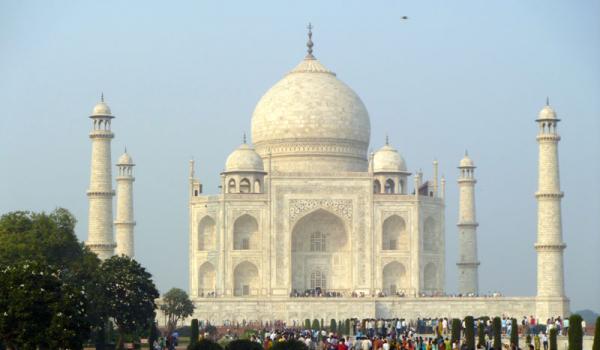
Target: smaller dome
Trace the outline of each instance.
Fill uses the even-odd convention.
[[[264,167],[262,158],[256,152],[253,147],[245,143],[244,143],[229,155],[226,161],[226,172],[232,172],[236,171],[243,172],[264,172]]]
[[[134,165],[132,158],[127,152],[125,152],[120,156],[118,160],[117,165]]]
[[[384,146],[374,154],[373,161],[373,172],[407,172],[407,167],[405,161],[398,151],[392,147],[387,144]]]
[[[95,105],[93,109],[92,116],[112,116],[110,108],[103,100]]]
[[[459,168],[460,167],[475,167],[474,164],[473,160],[467,155],[469,154],[465,154],[465,156],[461,159]]]
[[[557,119],[557,117],[556,113],[553,108],[548,105],[545,105],[540,111],[538,115],[538,119],[540,120]]]

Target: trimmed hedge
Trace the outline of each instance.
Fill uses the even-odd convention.
[[[494,350],[501,350],[502,346],[501,335],[502,328],[501,321],[500,317],[495,317],[492,322],[493,345]]]
[[[484,347],[486,346],[485,331],[485,321],[481,319],[480,319],[478,323],[478,347]]]
[[[512,318],[511,321],[511,345],[514,344],[514,345],[518,350],[519,346],[518,325],[516,318]],[[527,346],[530,346],[528,345],[532,342],[528,342]]]
[[[583,346],[582,320],[582,317],[578,314],[572,314],[569,318],[568,341],[568,350],[582,350]]]
[[[453,318],[451,324],[451,342],[459,344],[460,343],[461,325],[461,320],[459,319]]]
[[[273,347],[272,345],[271,350],[308,350],[308,348],[305,343],[298,340],[293,340],[292,338],[292,340],[280,342],[274,342]]]
[[[592,348],[592,350],[600,350],[600,316],[596,319],[595,328],[595,333]]]
[[[191,322],[191,329],[190,340],[190,344],[195,344],[199,339],[199,324],[198,319],[192,319]],[[151,345],[153,344],[151,343],[150,343]]]
[[[262,345],[254,341],[252,341],[248,339],[238,339],[230,342],[226,345],[225,350],[263,350],[263,349]]]
[[[556,328],[552,328],[550,331],[549,338],[549,350],[557,350],[557,330]]]
[[[223,350],[223,349],[219,344],[207,339],[202,339],[195,343],[196,344],[191,344],[188,346],[188,350]]]

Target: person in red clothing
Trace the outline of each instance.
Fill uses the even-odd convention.
[[[345,340],[344,338],[341,338],[337,346],[337,350],[348,350],[348,346],[346,345]]]

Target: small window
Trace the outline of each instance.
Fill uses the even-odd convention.
[[[325,236],[323,233],[316,231],[318,232],[313,232],[311,235],[311,251],[314,252],[325,252],[326,250],[326,243]]]
[[[373,186],[373,192],[376,194],[381,192],[381,185],[379,181],[377,180],[375,180]]]
[[[311,279],[310,283],[311,289],[317,289],[315,288],[326,289],[327,287],[327,283],[325,274],[318,270],[317,271],[313,271],[311,274]]]
[[[389,243],[389,249],[392,250],[396,250],[397,248],[397,241],[395,240],[390,240]]]
[[[248,238],[244,238],[243,240],[242,238],[242,244],[241,249],[244,250],[249,250],[250,248],[249,240]]]
[[[394,182],[392,179],[388,179],[385,184],[385,192],[386,194],[390,194],[394,193]]]

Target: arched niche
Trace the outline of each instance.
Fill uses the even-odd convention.
[[[435,251],[438,245],[437,238],[438,240],[436,221],[432,217],[428,217],[424,222],[423,231],[423,247],[424,251]]]
[[[341,218],[325,209],[317,209],[298,220],[294,226],[292,233],[291,251],[292,259],[291,273],[292,283],[292,289],[302,292],[315,286],[313,273],[320,271],[319,285],[325,285],[330,290],[351,289],[347,279],[351,276],[351,261],[349,257],[350,245],[349,235]]]
[[[393,295],[408,288],[408,280],[406,270],[403,264],[397,261],[393,261],[385,265],[383,269],[382,276],[382,283],[383,281],[382,290],[388,295]]]
[[[259,248],[259,242],[258,223],[256,219],[252,216],[248,214],[245,214],[236,219],[233,230],[233,250],[254,250]]]
[[[198,270],[198,296],[206,296],[210,293],[215,292],[216,282],[216,271],[213,265],[209,262],[204,262]]]
[[[211,250],[215,250],[216,236],[216,227],[215,222],[210,216],[206,216],[201,219],[198,225],[198,236],[197,234],[198,242],[198,250],[204,251]]]
[[[423,286],[424,290],[429,291],[433,291],[437,289],[437,270],[435,264],[431,262],[427,263],[424,269],[423,278]]]
[[[234,280],[233,282],[234,288],[233,292],[234,296],[246,296],[257,295],[259,290],[259,279],[258,268],[253,263],[246,261],[240,263],[235,267],[233,276]]]
[[[408,249],[408,236],[406,232],[406,224],[403,218],[397,215],[393,215],[384,220],[382,228],[382,250],[395,250]]]

